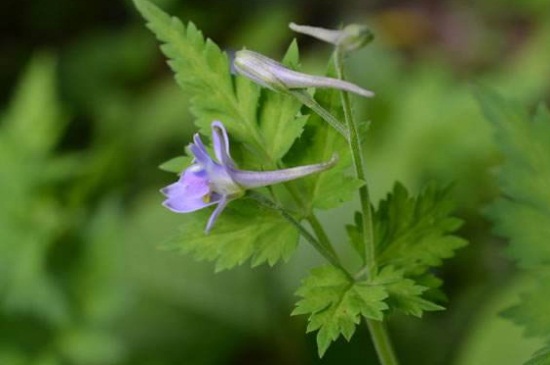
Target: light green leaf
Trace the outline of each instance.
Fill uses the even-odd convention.
[[[495,231],[500,235],[507,237],[510,241],[508,252],[523,268],[531,268],[550,264],[550,246],[548,242],[550,238],[550,190],[547,185],[550,180],[550,118],[545,107],[540,107],[535,117],[535,123],[531,122],[525,110],[520,106],[499,96],[488,90],[479,90],[477,96],[486,117],[494,126],[498,145],[506,159],[499,175],[499,185],[504,196],[496,201],[487,212],[495,223]]]
[[[302,195],[307,203],[306,214],[315,209],[327,209],[335,207],[352,198],[363,182],[350,175],[349,171],[351,167],[351,155],[346,140],[320,117],[316,114],[311,114],[302,136],[289,152],[289,160],[294,164],[299,165],[329,160],[336,153],[340,159],[335,167],[322,173],[301,180],[298,184]],[[314,95],[317,102],[339,119],[343,120],[339,91],[332,89],[318,89]]]
[[[52,182],[58,182],[67,177],[67,168],[74,172],[75,160],[63,164],[60,158],[54,158],[51,153],[60,136],[66,121],[61,107],[57,99],[55,80],[55,62],[50,56],[40,55],[32,60],[18,85],[16,94],[0,124],[0,198],[2,205],[0,213],[0,306],[7,312],[36,316],[49,323],[60,324],[68,320],[68,310],[65,296],[48,269],[51,249],[65,220],[58,199],[50,193]]]
[[[502,315],[517,324],[525,327],[525,336],[530,337],[550,337],[550,311],[548,311],[548,298],[550,298],[550,273],[547,274],[541,278],[534,289],[521,295],[518,304],[502,312]]]
[[[230,67],[227,55],[221,51],[217,45],[209,39],[205,39],[203,35],[193,23],[188,23],[186,27],[179,19],[171,17],[147,0],[135,0],[136,7],[147,21],[147,25],[163,44],[161,48],[163,52],[169,59],[169,65],[175,73],[177,82],[188,95],[192,95],[191,104],[191,110],[196,117],[196,123],[203,134],[208,135],[210,131],[210,125],[213,120],[221,120],[234,139],[249,144],[252,148],[264,153],[256,119],[256,109],[260,93],[258,87],[247,80],[240,78],[234,80],[230,73]]]
[[[3,130],[5,134],[6,140],[11,140],[20,155],[42,156],[48,153],[57,142],[66,123],[67,119],[58,102],[56,86],[56,74],[55,70],[56,62],[52,56],[45,54],[40,54],[33,58],[19,82],[8,112],[4,117]]]
[[[182,215],[181,234],[165,246],[169,248],[191,253],[199,260],[216,261],[216,271],[228,269],[241,264],[250,259],[253,267],[266,262],[271,266],[281,260],[287,260],[294,251],[298,242],[299,233],[296,228],[281,216],[277,211],[264,208],[249,200],[242,199],[230,203],[218,219],[210,233],[206,234],[204,231],[211,209],[206,209],[190,214]]]
[[[476,95],[486,118],[494,127],[497,144],[505,159],[499,174],[499,186],[503,195],[493,203],[488,210],[489,217],[494,221],[496,233],[509,239],[508,253],[520,266],[534,274],[538,283],[535,289],[521,295],[520,303],[503,312],[505,317],[524,327],[526,336],[538,336],[550,340],[550,315],[548,311],[548,299],[550,295],[550,247],[548,243],[550,239],[550,191],[547,186],[550,179],[550,114],[544,106],[540,105],[532,121],[524,108],[512,101],[503,98],[490,90],[478,88]],[[530,360],[527,364],[545,364],[550,363],[547,349],[543,349]]]
[[[360,212],[355,212],[354,217],[354,224],[345,226],[349,241],[351,245],[355,250],[362,261],[364,266],[366,264],[365,247],[363,236],[362,216]]]
[[[421,317],[424,311],[435,311],[444,309],[444,308],[423,298],[423,294],[430,288],[424,286],[418,285],[412,280],[404,277],[404,272],[396,269],[390,266],[386,266],[373,278],[368,281],[373,285],[380,285],[385,288],[389,296],[386,301],[390,309],[401,312],[407,315],[412,315],[417,317]]]
[[[331,343],[337,339],[341,334],[348,340],[352,337],[357,324],[361,322],[361,317],[377,320],[383,320],[383,311],[389,307],[383,301],[388,295],[383,286],[371,285],[364,282],[354,282],[340,270],[331,266],[324,266],[312,270],[309,276],[303,281],[301,286],[296,293],[302,298],[296,305],[293,315],[304,314],[309,314],[309,321],[307,332],[318,330],[317,339],[319,356],[322,357]]]
[[[374,214],[377,261],[380,267],[390,265],[403,271],[406,277],[422,275],[430,267],[441,265],[443,260],[452,257],[457,249],[466,245],[466,241],[452,234],[461,226],[461,220],[450,216],[453,206],[452,202],[448,196],[448,190],[439,191],[431,186],[416,198],[410,197],[406,189],[401,184],[396,184],[393,191],[385,200],[381,201],[378,208]]]
[[[173,158],[163,163],[158,168],[164,171],[176,173],[178,174],[185,170],[186,168],[190,166],[193,158],[189,156],[180,156]]]

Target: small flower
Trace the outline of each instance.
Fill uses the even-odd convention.
[[[241,50],[236,53],[233,66],[238,73],[265,87],[269,88],[276,91],[284,92],[290,89],[300,89],[312,87],[321,88],[333,88],[348,91],[366,97],[373,97],[374,93],[351,83],[338,79],[321,76],[315,76],[297,72],[289,69],[275,61],[258,53],[248,50]]]
[[[182,173],[179,181],[168,186],[160,191],[168,198],[162,204],[176,213],[186,213],[195,211],[211,205],[217,205],[209,219],[205,230],[208,234],[219,215],[230,201],[243,196],[246,189],[260,187],[287,181],[303,177],[326,170],[335,165],[337,159],[333,158],[328,162],[272,171],[248,171],[238,169],[230,155],[228,135],[222,123],[218,121],[214,121],[211,126],[212,130],[213,147],[216,158],[214,159],[209,155],[199,135],[195,134],[193,142],[188,148],[194,157],[193,164]]]
[[[355,24],[351,24],[345,27],[341,30],[334,30],[304,25],[300,25],[293,23],[289,24],[290,29],[298,33],[305,34],[326,42],[334,44],[337,47],[347,51],[357,50],[370,42],[375,38],[373,34],[367,26]]]

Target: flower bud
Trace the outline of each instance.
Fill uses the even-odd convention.
[[[367,26],[355,24],[351,24],[345,27],[341,30],[334,30],[304,25],[300,25],[293,23],[289,24],[290,29],[298,33],[305,34],[326,42],[333,44],[337,47],[346,51],[350,51],[358,49],[371,42],[374,38],[373,34]]]
[[[329,77],[309,75],[291,70],[279,63],[258,53],[247,50],[242,50],[237,52],[234,60],[234,68],[238,74],[242,75],[263,86],[276,91],[284,92],[290,89],[317,88],[334,88],[354,93],[366,97],[372,97],[374,93],[349,82]]]

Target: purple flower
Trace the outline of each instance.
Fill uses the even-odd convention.
[[[273,171],[248,171],[238,169],[230,155],[228,135],[222,123],[215,120],[211,125],[212,129],[212,137],[215,160],[209,155],[199,135],[195,133],[192,144],[188,147],[194,157],[193,164],[184,171],[178,181],[161,190],[166,197],[163,205],[176,213],[186,213],[195,211],[211,205],[217,205],[209,219],[205,231],[209,232],[217,218],[229,202],[244,195],[246,189],[265,186],[295,179],[326,170],[335,165],[338,159],[334,158],[327,162]]]

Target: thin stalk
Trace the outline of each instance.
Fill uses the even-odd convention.
[[[366,266],[369,278],[373,276],[377,273],[377,267],[374,236],[373,231],[373,221],[368,186],[366,179],[365,167],[362,148],[357,126],[354,120],[351,108],[351,104],[347,93],[342,90],[341,97],[345,119],[349,133],[349,143],[356,175],[361,180],[366,183],[359,189],[360,202],[362,213],[363,241]],[[366,322],[379,359],[382,365],[397,365],[398,362],[392,347],[390,338],[384,322],[367,319]],[[344,79],[343,58],[341,50],[337,49],[334,56],[336,72],[339,79]]]
[[[349,141],[352,157],[354,167],[357,178],[365,182],[365,183],[359,190],[360,203],[362,212],[363,242],[365,253],[365,260],[369,275],[372,276],[376,273],[377,267],[375,253],[375,245],[373,233],[373,228],[372,215],[368,185],[366,182],[363,153],[357,126],[354,120],[351,109],[351,105],[348,94],[342,90],[341,96],[344,112],[344,116],[349,133]],[[335,52],[335,65],[338,78],[343,80],[344,76],[342,58],[342,54],[338,51]]]
[[[307,93],[307,91],[299,89],[301,90],[289,90],[289,93],[298,99],[302,103],[311,109],[315,112],[337,131],[347,140],[349,140],[349,134],[347,128],[336,118],[329,112],[319,104],[315,100],[312,96]]]
[[[247,192],[247,196],[255,200],[264,207],[278,211],[286,220],[297,228],[302,236],[331,264],[341,270],[353,281],[353,276],[344,268],[333,250],[328,249],[322,244],[304,227],[289,213],[284,209],[273,202],[264,196],[252,191]]]
[[[374,320],[367,320],[366,322],[374,344],[379,360],[382,365],[397,365],[398,361],[396,357],[385,325],[383,322]]]
[[[307,219],[309,223],[316,235],[320,243],[332,252],[335,256],[337,255],[323,227],[316,216],[312,213],[307,218]]]

